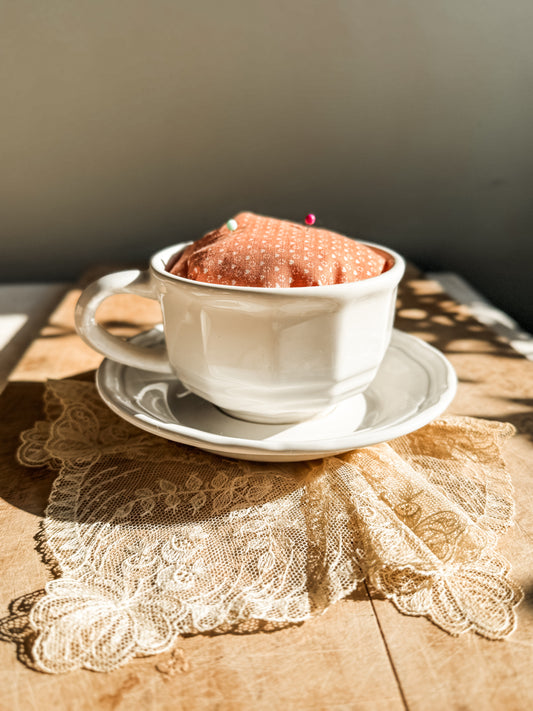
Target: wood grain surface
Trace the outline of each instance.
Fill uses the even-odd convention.
[[[507,446],[506,454],[516,491],[517,525],[503,540],[499,550],[512,562],[515,576],[527,593],[520,607],[518,629],[506,642],[491,642],[472,634],[452,638],[424,619],[401,616],[387,600],[370,599],[365,587],[312,621],[274,632],[249,634],[200,635],[184,638],[175,652],[137,660],[116,671],[105,674],[80,671],[57,677],[32,670],[28,649],[27,611],[52,574],[42,561],[35,539],[54,477],[53,473],[19,467],[14,457],[20,433],[42,415],[43,381],[52,378],[92,378],[101,358],[81,342],[73,327],[73,309],[79,290],[68,291],[11,374],[1,398],[0,467],[0,618],[0,707],[1,711],[68,710],[120,711],[124,709],[190,711],[212,709],[304,711],[310,709],[393,711],[399,710],[522,711],[533,707],[533,366],[447,296],[437,285],[410,269],[401,287],[396,327],[431,342],[449,357],[459,376],[459,390],[448,412],[512,422],[518,433]],[[127,336],[149,328],[161,318],[156,303],[131,296],[115,296],[101,307],[98,318],[116,333]]]

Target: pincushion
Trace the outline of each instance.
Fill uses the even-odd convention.
[[[267,288],[317,286],[358,281],[379,275],[391,266],[385,253],[357,242],[349,238],[324,229],[310,227],[278,219],[261,216],[248,212],[243,212],[221,227],[207,234],[201,239],[193,243],[167,265],[167,270],[175,275],[202,282]]]

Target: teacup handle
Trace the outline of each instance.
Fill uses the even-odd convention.
[[[114,361],[130,366],[159,373],[168,374],[173,373],[164,345],[153,347],[145,347],[133,344],[112,335],[96,322],[96,310],[104,300],[113,295],[129,293],[156,300],[158,297],[149,271],[127,270],[107,275],[90,284],[82,293],[75,308],[75,323],[80,336],[92,348]]]

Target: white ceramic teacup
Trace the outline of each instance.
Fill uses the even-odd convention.
[[[130,270],[110,274],[93,283],[82,293],[76,308],[76,326],[82,338],[95,349],[112,360],[134,367],[174,375],[191,391],[211,402],[235,417],[256,422],[285,423],[305,420],[366,389],[373,379],[386,352],[392,334],[397,286],[406,268],[403,258],[392,250],[366,243],[387,253],[393,261],[392,267],[381,275],[357,282],[313,287],[271,288],[232,286],[198,282],[170,274],[165,268],[171,259],[189,243],[169,247],[155,253],[147,271]],[[96,322],[96,309],[105,298],[118,293],[132,293],[159,300],[162,311],[166,349],[146,348],[124,341],[110,334]]]

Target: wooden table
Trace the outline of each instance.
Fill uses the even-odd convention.
[[[73,328],[73,309],[79,290],[71,289],[39,329],[50,304],[39,298],[22,341],[33,341],[12,372],[0,398],[2,434],[0,440],[0,543],[2,636],[7,642],[0,645],[0,709],[12,711],[94,709],[101,711],[128,709],[188,711],[200,709],[273,709],[294,710],[327,709],[388,710],[525,710],[533,708],[533,365],[443,292],[438,285],[410,269],[402,285],[396,327],[429,341],[449,357],[459,375],[459,390],[449,412],[512,422],[519,432],[505,449],[516,490],[517,524],[499,548],[513,564],[514,575],[527,592],[519,611],[518,629],[508,641],[494,643],[470,633],[454,639],[424,619],[401,616],[387,600],[371,599],[364,587],[312,621],[280,631],[245,635],[199,635],[182,639],[183,660],[179,654],[139,659],[108,675],[83,671],[55,677],[31,670],[17,659],[25,655],[24,630],[8,609],[15,611],[28,593],[40,591],[52,576],[40,558],[35,539],[54,477],[53,473],[19,467],[14,457],[20,431],[32,426],[42,413],[43,381],[49,378],[91,377],[101,358],[82,343]],[[148,328],[159,319],[157,304],[131,296],[116,296],[101,308],[101,317],[115,332],[126,336]],[[175,674],[157,671],[169,662]],[[7,375],[0,370],[0,388]]]

